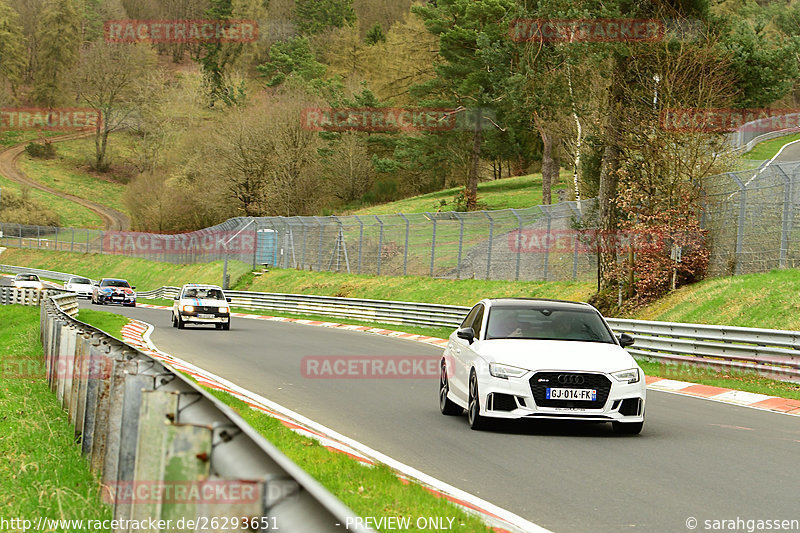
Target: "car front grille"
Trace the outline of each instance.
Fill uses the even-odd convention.
[[[602,374],[592,373],[560,372],[539,372],[534,374],[530,381],[531,391],[536,405],[541,407],[564,408],[578,408],[603,409],[610,392],[611,384],[610,380]],[[596,401],[574,400],[546,400],[546,388],[596,389]],[[568,383],[564,384],[559,382],[559,376],[565,376]],[[582,381],[582,383],[575,383],[575,381]]]
[[[195,306],[195,309],[194,307],[196,313],[217,313],[218,311],[218,307],[210,306]]]

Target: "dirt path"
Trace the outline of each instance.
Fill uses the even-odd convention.
[[[128,230],[130,226],[130,219],[126,214],[106,206],[59,191],[28,178],[17,165],[17,161],[24,151],[28,143],[25,142],[0,151],[0,174],[11,180],[55,195],[84,206],[101,217],[104,225],[104,229],[111,230]],[[76,139],[93,135],[93,132],[80,132],[61,136],[49,138],[50,142],[61,142]]]

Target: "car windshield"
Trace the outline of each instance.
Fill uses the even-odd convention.
[[[22,281],[39,281],[39,280],[38,276],[31,274],[22,274],[17,276],[17,280]]]
[[[591,342],[614,343],[613,337],[597,312],[591,309],[550,309],[539,307],[509,306],[497,306],[491,308],[488,319],[486,339],[511,339],[563,340]]]
[[[74,284],[91,284],[90,280],[86,278],[72,278],[69,283]]]
[[[128,282],[124,280],[104,280],[101,282],[101,286],[116,287],[124,287],[129,288],[130,286]]]
[[[197,288],[199,289],[187,289],[184,293],[184,298],[212,299],[220,300],[224,298],[222,291],[218,289],[208,288],[210,289]]]

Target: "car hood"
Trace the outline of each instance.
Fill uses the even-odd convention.
[[[42,282],[38,281],[15,281],[14,283],[16,287],[23,288],[38,288],[43,286]]]
[[[180,305],[204,306],[209,307],[227,307],[229,306],[228,302],[224,300],[212,299],[185,298],[180,300]]]
[[[108,286],[104,287],[100,288],[101,291],[110,292],[122,292],[126,294],[130,294],[134,293],[133,289],[126,287],[115,287]]]
[[[612,372],[637,367],[636,363],[632,356],[617,344],[573,341],[537,340],[520,339],[499,339],[473,342],[472,348],[487,361],[501,363],[531,370],[567,370]]]

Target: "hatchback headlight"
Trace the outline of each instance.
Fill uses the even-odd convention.
[[[183,311],[186,312],[190,313],[194,311],[194,306],[190,305],[184,305],[182,308]]]
[[[640,378],[638,369],[635,368],[614,372],[611,374],[614,378],[621,382],[625,382],[629,384],[638,382]]]
[[[229,308],[227,307],[220,307],[219,309],[219,313],[223,313],[224,314],[229,312]]]
[[[526,374],[528,370],[512,366],[496,363],[490,363],[489,368],[490,374],[494,377],[505,379],[512,377],[516,378],[521,377]]]

